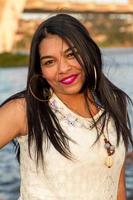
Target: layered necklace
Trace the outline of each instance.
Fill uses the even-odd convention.
[[[77,115],[75,112],[69,112],[65,114],[63,114],[63,107],[60,105],[64,103],[56,96],[55,97],[57,98],[57,102],[55,98],[50,101],[50,105],[55,113],[56,115],[57,113],[61,122],[62,120],[66,123],[70,125],[70,126],[83,128],[88,129],[92,129],[94,124],[93,120],[88,118],[87,120],[87,117],[84,121],[84,118],[79,116],[78,118]],[[104,133],[103,131],[101,136],[102,136],[104,140],[104,147],[107,153],[107,157],[105,159],[105,163],[103,164],[109,168],[111,168],[113,165],[113,158],[112,156],[115,152],[115,146],[111,144],[111,143],[107,137]],[[98,114],[95,115],[95,118],[99,119],[97,118],[102,114],[103,110],[100,110]],[[64,104],[68,109],[67,105]]]

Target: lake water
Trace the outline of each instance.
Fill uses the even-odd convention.
[[[104,71],[105,73],[109,78],[111,80],[118,86],[128,93],[131,98],[133,99],[133,48],[129,48],[131,49],[106,49],[102,50],[103,52],[104,66]],[[19,172],[19,166],[15,157],[13,146],[9,144],[1,150],[0,151],[0,200],[17,200],[17,199],[19,195],[19,185],[20,181]],[[15,92],[19,91],[25,88],[26,77],[27,73],[27,69],[28,68],[25,67],[21,68],[14,68],[0,69],[0,102],[4,101],[4,100]],[[126,168],[126,184],[128,200],[133,200],[133,164],[128,164]],[[132,122],[133,125],[133,120]],[[133,115],[132,118],[133,119]]]

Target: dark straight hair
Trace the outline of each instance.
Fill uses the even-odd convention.
[[[49,105],[48,101],[44,102],[39,101],[35,98],[34,98],[29,89],[30,83],[37,97],[41,99],[45,99],[45,93],[50,89],[50,85],[48,83],[44,78],[37,81],[35,83],[31,81],[34,76],[42,74],[41,69],[40,63],[39,46],[42,40],[47,37],[48,34],[53,34],[57,35],[67,42],[71,48],[76,58],[82,67],[85,73],[85,81],[82,88],[80,92],[83,92],[87,103],[88,103],[88,109],[90,112],[87,93],[88,89],[92,94],[98,101],[95,101],[95,105],[102,107],[104,111],[101,117],[102,118],[102,130],[104,129],[106,121],[108,121],[110,117],[113,118],[115,124],[117,137],[117,145],[119,145],[120,137],[122,137],[126,148],[127,149],[130,142],[133,145],[130,122],[128,113],[127,108],[128,103],[132,103],[131,99],[129,98],[127,94],[117,87],[103,74],[102,69],[102,64],[101,53],[99,48],[89,35],[88,31],[78,20],[71,16],[66,14],[58,14],[55,16],[53,16],[48,19],[40,24],[35,33],[32,40],[30,55],[29,67],[27,83],[27,87],[25,91],[21,92],[19,95],[12,97],[14,98],[23,96],[26,100],[27,106],[28,132],[28,139],[29,153],[30,151],[31,142],[35,141],[36,146],[37,164],[40,158],[43,162],[44,155],[43,150],[43,143],[45,143],[45,147],[48,148],[48,141],[50,141],[58,152],[59,152],[64,156],[69,159],[71,159],[71,153],[69,147],[69,140],[71,140],[67,134],[63,131],[57,118],[51,109]],[[94,120],[94,124],[95,128],[99,120],[96,123]],[[92,115],[90,111],[91,117]]]

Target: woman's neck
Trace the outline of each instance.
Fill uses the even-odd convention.
[[[88,106],[83,93],[79,94],[65,95],[67,94],[56,94],[61,101],[71,110],[77,114],[83,117],[88,118],[89,118],[94,115],[98,112],[98,110],[94,102],[93,96],[88,91],[88,99],[89,109],[88,111]],[[91,114],[89,113],[91,112]],[[89,111],[90,109],[90,112]]]

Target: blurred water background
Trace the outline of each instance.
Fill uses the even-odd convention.
[[[104,71],[107,76],[118,86],[128,93],[133,101],[133,47],[128,49],[102,49],[103,54],[104,66]],[[19,170],[19,166],[15,156],[13,145],[9,144],[0,151],[0,200],[17,200],[19,195],[19,187],[20,183]],[[17,68],[11,67],[13,68],[0,68],[0,102],[4,101],[8,97],[16,92],[21,90],[25,88],[27,71],[27,67]],[[128,200],[133,200],[133,163],[129,162],[126,167],[126,182],[127,194]],[[132,118],[132,125],[133,123],[133,115]]]

